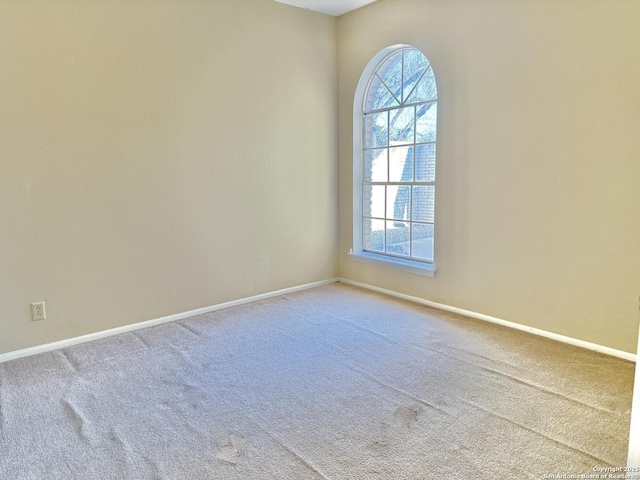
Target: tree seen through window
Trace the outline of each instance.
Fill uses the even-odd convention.
[[[434,215],[435,199],[435,170],[437,107],[437,90],[433,71],[426,57],[417,48],[405,47],[395,51],[384,60],[371,77],[364,97],[363,116],[364,139],[362,193],[363,247],[365,251],[409,258],[428,263],[433,262]]]

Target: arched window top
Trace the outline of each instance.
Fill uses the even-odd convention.
[[[429,101],[437,100],[437,91],[435,77],[431,66],[424,54],[413,47],[405,47],[395,51],[385,58],[372,76],[365,97],[364,112],[409,105]]]

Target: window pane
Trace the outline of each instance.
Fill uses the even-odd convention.
[[[434,100],[437,98],[437,91],[435,79],[432,69],[429,67],[426,73],[418,83],[414,90],[405,101],[407,103],[416,103],[425,101]]]
[[[391,219],[406,220],[410,220],[410,192],[411,186],[405,186],[389,185],[387,188],[387,201],[386,218]]]
[[[364,180],[368,182],[387,182],[387,149],[376,149],[374,150],[365,150],[365,167]]]
[[[412,143],[414,140],[414,116],[415,114],[414,107],[406,107],[393,110],[389,112],[389,140],[392,145],[402,143]]]
[[[387,142],[388,122],[387,124],[388,112],[379,112],[381,113],[367,114],[365,116],[365,148],[386,146]]]
[[[435,162],[436,148],[435,144],[429,144],[425,145],[416,145],[415,162],[416,166],[415,169],[416,181],[431,182],[435,181]]]
[[[414,186],[412,194],[412,220],[426,222],[434,222],[435,186]]]
[[[398,103],[388,89],[376,74],[373,79],[368,90],[365,105],[365,111],[373,110],[398,105]]]
[[[410,256],[409,237],[409,223],[387,221],[386,224],[387,229],[386,230],[387,240],[386,251],[389,253]]]
[[[434,227],[432,224],[424,224],[412,223],[412,255],[413,257],[429,261],[433,261],[433,249]]]
[[[363,189],[363,214],[364,216],[384,218],[385,208],[385,185],[378,186],[376,185],[365,185]]]
[[[436,130],[437,108],[436,102],[422,105],[416,106],[416,143],[427,142],[432,142],[436,140]]]
[[[396,98],[401,99],[402,81],[402,51],[399,51],[388,59],[377,72],[381,79],[387,86],[391,92]]]
[[[384,233],[385,235],[385,221],[365,218],[363,224],[364,250],[370,250],[384,252],[385,248]]]
[[[428,64],[426,57],[419,51],[414,49],[413,49],[409,50],[404,50],[404,56],[403,101],[406,101],[413,88],[421,77],[421,76]]]
[[[405,147],[397,147],[389,149],[389,182],[409,182],[413,180],[413,146],[407,146]]]

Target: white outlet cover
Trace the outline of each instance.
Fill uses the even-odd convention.
[[[36,321],[37,320],[42,320],[46,319],[45,303],[44,302],[39,302],[33,303],[31,304],[32,320]]]

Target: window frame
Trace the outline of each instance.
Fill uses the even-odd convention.
[[[387,47],[378,52],[369,62],[363,71],[358,83],[354,97],[353,116],[353,244],[350,253],[350,258],[356,261],[394,269],[423,276],[433,277],[436,271],[435,262],[435,237],[433,259],[429,262],[414,259],[410,257],[402,257],[384,252],[377,253],[364,250],[363,231],[364,226],[363,195],[365,182],[364,175],[365,135],[364,127],[365,107],[365,97],[372,81],[380,68],[388,59],[399,51],[409,49],[421,50],[406,44],[400,44]],[[411,184],[419,185],[423,184],[414,180]],[[437,106],[438,99],[436,95],[435,102]],[[436,117],[436,133],[437,131],[437,115]],[[437,161],[437,145],[436,147],[436,163]],[[434,144],[437,144],[437,134]],[[403,104],[397,108],[404,108]],[[435,220],[433,224],[435,233]],[[415,138],[413,144],[415,148]]]

